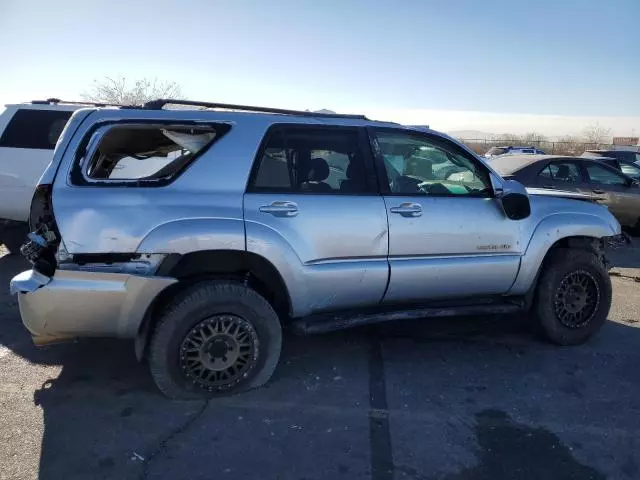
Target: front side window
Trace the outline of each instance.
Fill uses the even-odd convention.
[[[270,133],[262,150],[258,157],[258,165],[249,189],[256,192],[322,193],[351,194],[365,193],[369,189],[362,150],[360,145],[358,131],[354,129],[305,127],[279,127]]]
[[[209,146],[229,128],[225,125],[221,126],[196,126],[118,125],[108,129],[100,139],[95,149],[85,161],[82,167],[87,178],[93,180],[127,180],[148,181],[168,179],[187,166],[195,156]]]
[[[538,175],[543,179],[552,180],[569,184],[576,184],[580,183],[580,172],[578,166],[572,162],[552,162],[543,169]]]
[[[463,153],[427,136],[387,131],[378,131],[376,137],[379,153],[382,158],[391,194],[408,195],[456,196],[491,196],[492,190],[488,172],[479,163]]]
[[[69,111],[53,110],[27,109],[22,109],[15,112],[5,129],[0,138],[0,147],[53,150],[60,135],[66,124],[73,112]]]
[[[586,166],[587,173],[591,183],[594,183],[606,185],[626,185],[627,181],[626,178],[618,174],[614,171],[599,165],[590,164]]]

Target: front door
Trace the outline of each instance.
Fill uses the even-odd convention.
[[[612,213],[623,226],[628,226],[635,227],[640,220],[640,188],[630,183],[628,178],[622,175],[612,168],[596,162],[590,161],[585,161],[584,164],[586,174],[588,181],[588,186],[585,187],[585,193],[590,193],[607,205]]]
[[[289,269],[297,280],[297,304],[292,307],[296,317],[322,311],[376,304],[381,301],[388,279],[388,229],[384,201],[376,190],[368,140],[365,129],[321,126],[281,125],[270,128],[258,154],[251,181],[244,199],[247,250],[274,261],[282,255],[287,264],[280,267]]]
[[[433,134],[383,128],[370,130],[382,185],[389,222],[390,241],[389,245],[390,281],[384,301],[388,303],[411,302],[427,299],[503,294],[507,292],[516,278],[524,246],[520,235],[522,221],[508,220],[494,196],[488,170],[481,162],[453,142]]]

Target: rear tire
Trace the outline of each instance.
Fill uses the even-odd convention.
[[[575,345],[583,343],[598,332],[606,320],[612,302],[612,287],[608,272],[598,255],[594,252],[581,249],[559,249],[550,253],[539,280],[533,310],[544,335],[549,341],[561,345]]]
[[[271,378],[279,359],[282,340],[282,331],[279,319],[271,305],[254,290],[241,284],[224,281],[210,281],[194,285],[176,297],[158,320],[150,341],[149,360],[151,373],[159,389],[167,396],[174,399],[192,399],[228,395],[263,385]]]

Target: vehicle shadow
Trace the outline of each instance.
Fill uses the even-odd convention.
[[[390,459],[393,471],[431,479],[453,456],[446,443],[429,445],[429,456],[422,443],[425,430],[434,438],[446,438],[471,450],[474,460],[456,478],[529,478],[521,472],[537,472],[546,458],[545,473],[561,472],[565,478],[578,478],[584,473],[598,472],[573,457],[576,449],[590,452],[592,439],[565,433],[561,439],[554,433],[522,426],[510,416],[534,425],[556,425],[593,419],[591,427],[609,431],[638,428],[639,409],[632,400],[640,395],[640,385],[634,382],[640,330],[611,321],[591,343],[577,348],[559,348],[540,342],[525,318],[508,316],[443,319],[397,323],[309,337],[286,335],[281,363],[268,386],[242,395],[206,403],[168,401],[157,392],[145,365],[136,362],[131,342],[99,339],[37,349],[24,341],[29,339],[21,324],[15,303],[3,297],[1,343],[32,364],[60,366],[59,374],[44,375],[24,402],[33,402],[42,412],[43,431],[39,464],[35,466],[40,479],[161,478],[215,478],[224,475],[223,460],[233,464],[239,478],[371,478],[381,457]],[[631,446],[617,448],[614,459],[596,458],[600,463],[640,474]],[[370,412],[389,416],[381,430],[394,442],[381,442],[358,432],[379,418]],[[3,284],[25,265],[14,257],[0,258],[0,280]],[[336,421],[351,429],[342,444],[324,431]],[[382,377],[386,399],[381,405],[372,402],[377,375]],[[316,470],[322,454],[332,469],[325,475],[299,475],[300,471]],[[519,440],[524,431],[537,450],[535,455],[523,455],[522,448],[530,444]],[[374,369],[376,347],[381,353],[382,369]],[[291,434],[292,428],[304,428],[305,440]],[[284,432],[274,428],[279,420],[288,424]],[[237,427],[240,421],[251,422],[245,431]],[[507,463],[508,472],[499,458],[519,459]]]
[[[614,268],[636,268],[640,269],[640,237],[634,237],[630,236],[631,244],[623,247],[607,249],[607,256],[609,260]]]

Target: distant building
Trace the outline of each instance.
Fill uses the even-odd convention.
[[[612,141],[613,145],[620,146],[635,146],[640,145],[640,137],[613,137]]]

